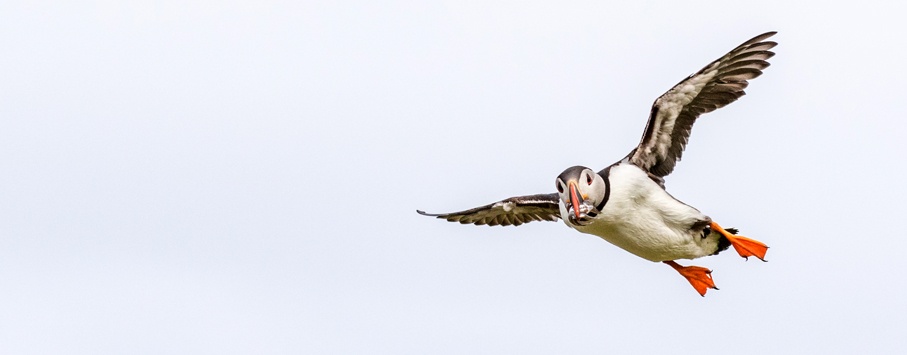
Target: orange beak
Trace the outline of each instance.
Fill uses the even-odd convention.
[[[570,196],[571,204],[573,208],[576,218],[581,218],[580,214],[579,207],[582,201],[579,197],[576,190],[576,183],[572,181],[568,183],[570,192]]]

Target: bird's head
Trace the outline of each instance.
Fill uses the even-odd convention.
[[[556,187],[566,214],[564,218],[577,225],[581,225],[590,218],[596,216],[607,201],[608,192],[608,183],[602,176],[590,169],[582,166],[575,166],[565,170],[556,178]]]

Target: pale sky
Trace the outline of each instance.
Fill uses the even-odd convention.
[[[905,6],[868,1],[799,5],[787,0],[736,4],[723,1],[644,2],[398,1],[207,1],[59,2],[3,1],[0,10],[0,354],[547,354],[694,353],[705,354],[904,353],[907,349],[906,235],[900,224],[907,210],[904,84],[907,74]],[[743,260],[731,251],[681,264],[710,267],[719,289],[702,298],[673,269],[632,255],[596,237],[575,232],[562,223],[542,222],[507,228],[466,226],[418,216],[415,209],[451,213],[517,195],[554,192],[555,176],[571,165],[602,168],[626,155],[638,142],[653,100],[677,82],[749,38],[769,30],[779,30],[773,63],[737,103],[699,118],[683,160],[667,179],[668,192],[723,224],[770,245],[766,263]],[[580,133],[585,144],[578,148],[563,143]]]

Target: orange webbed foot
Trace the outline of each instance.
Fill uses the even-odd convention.
[[[712,230],[722,234],[731,244],[741,257],[747,258],[753,256],[763,261],[767,252],[768,246],[758,241],[745,237],[732,234],[724,229],[715,222],[711,222],[710,226]]]
[[[704,297],[708,289],[717,289],[711,276],[712,271],[704,267],[692,266],[682,266],[673,261],[663,261],[676,270],[688,280],[688,281],[700,295]]]

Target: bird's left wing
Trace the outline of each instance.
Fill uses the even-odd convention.
[[[452,222],[459,222],[463,224],[469,224],[495,226],[497,225],[506,226],[512,225],[516,226],[533,221],[556,221],[560,218],[559,201],[559,194],[553,193],[514,197],[483,206],[459,212],[440,214],[430,214],[417,209],[418,214],[435,217]]]
[[[625,159],[655,176],[664,177],[672,172],[676,163],[681,157],[690,135],[692,126],[698,116],[722,107],[735,101],[745,94],[744,90],[748,85],[748,81],[761,75],[763,69],[769,66],[767,60],[775,54],[770,51],[778,43],[765,40],[776,33],[768,32],[750,39],[679,83],[657,99],[653,105],[649,120],[640,143]]]

